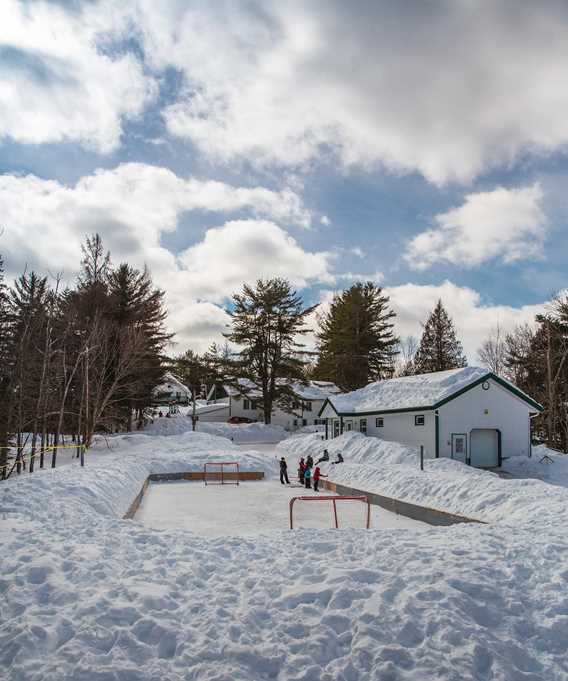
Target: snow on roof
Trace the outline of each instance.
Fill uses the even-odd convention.
[[[329,401],[338,413],[376,412],[400,409],[431,407],[490,373],[487,369],[476,367],[466,367],[452,370],[397,378],[375,382],[352,392],[329,397]]]
[[[305,386],[300,383],[291,383],[290,386],[297,397],[303,400],[324,400],[329,397],[340,393],[340,390],[334,383],[325,381],[309,381]],[[240,390],[234,386],[228,385],[223,385],[228,395],[233,396],[243,394],[249,397],[262,398],[262,392],[253,382],[245,378],[240,378],[238,382]]]
[[[154,393],[159,394],[172,392],[178,392],[187,395],[191,395],[191,391],[171,372],[166,372],[164,375],[163,382],[154,388]]]

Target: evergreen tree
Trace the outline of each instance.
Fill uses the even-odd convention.
[[[398,339],[393,332],[395,314],[390,307],[388,297],[384,295],[382,289],[371,282],[363,283],[358,282],[334,298],[328,312],[319,318],[320,330],[318,334],[319,361],[314,373],[316,377],[334,382],[345,391],[353,390],[364,386],[371,382],[392,376],[394,369],[394,360],[397,353]]]
[[[467,362],[461,343],[457,338],[453,322],[443,306],[440,299],[424,326],[424,330],[419,347],[414,360],[415,374],[443,371],[467,366]]]
[[[9,444],[9,415],[11,407],[11,386],[13,375],[14,347],[13,349],[14,337],[9,306],[9,300],[8,289],[4,281],[4,270],[2,257],[0,255],[0,467],[5,466],[7,459],[7,448]],[[0,468],[0,477],[1,479],[4,468]]]
[[[239,387],[238,378],[248,378],[262,396],[261,401],[265,423],[270,424],[274,401],[282,404],[292,401],[294,396],[289,381],[305,381],[304,374],[305,362],[300,353],[304,346],[298,342],[298,337],[306,333],[306,318],[316,307],[304,308],[300,298],[285,279],[276,278],[267,280],[258,280],[255,287],[245,284],[241,293],[233,295],[232,330],[226,337],[242,349],[238,359],[229,361],[228,368],[232,375],[232,383]]]

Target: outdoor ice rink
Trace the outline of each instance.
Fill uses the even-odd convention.
[[[289,529],[289,501],[294,496],[312,496],[317,494],[296,484],[283,486],[277,480],[242,482],[238,485],[205,485],[201,482],[180,481],[154,483],[150,484],[135,518],[147,526],[157,529],[184,528],[203,536],[251,535]],[[297,501],[294,508],[294,528],[326,529],[334,526],[332,504],[328,502],[305,502]],[[400,516],[375,506],[371,506],[371,528],[428,529],[427,524]],[[340,528],[364,528],[366,519],[366,504],[356,501],[338,501],[337,506]],[[320,491],[318,496],[331,496],[328,491]]]

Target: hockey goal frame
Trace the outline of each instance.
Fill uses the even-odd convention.
[[[240,482],[240,476],[239,463],[236,461],[216,461],[214,462],[208,462],[204,463],[203,474],[203,478],[205,486],[212,485],[234,485],[239,486]],[[220,470],[210,471],[210,473],[216,473],[219,475],[218,479],[209,480],[207,479],[208,467],[220,467]],[[226,466],[230,466],[235,468],[235,471],[230,471],[236,475],[235,479],[226,479],[224,468]]]
[[[295,502],[299,500],[311,502],[328,501],[332,501],[335,525],[335,529],[339,529],[336,502],[347,501],[361,501],[367,505],[366,520],[366,529],[370,529],[370,517],[371,513],[370,508],[370,503],[368,497],[364,495],[352,496],[338,496],[326,495],[322,496],[318,495],[314,496],[296,496],[291,499],[289,505],[289,511],[290,529],[294,529],[293,522],[293,510]]]

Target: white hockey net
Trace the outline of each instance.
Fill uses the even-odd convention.
[[[290,501],[289,511],[290,529],[312,528],[317,529],[338,528],[364,528],[369,529],[371,518],[370,505],[367,496],[337,496],[315,495],[313,496],[305,496],[293,497]]]
[[[238,462],[225,461],[221,462],[208,462],[204,464],[203,477],[205,485],[239,485],[239,466]]]

